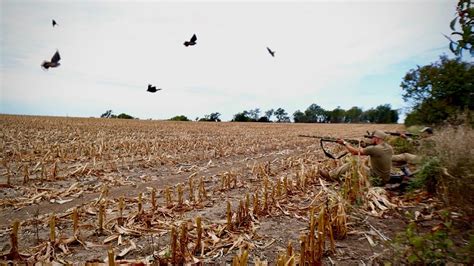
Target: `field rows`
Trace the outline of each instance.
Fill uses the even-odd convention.
[[[331,167],[336,163],[325,158],[315,139],[299,138],[298,134],[358,137],[373,129],[394,130],[402,128],[396,125],[344,125],[176,122],[12,116],[1,116],[1,192],[0,219],[3,250],[8,252],[10,228],[14,220],[20,220],[19,249],[28,260],[84,261],[105,260],[109,249],[114,250],[117,259],[136,259],[172,262],[211,261],[223,263],[232,259],[239,248],[247,249],[253,258],[257,256],[272,263],[291,240],[297,249],[299,236],[307,228],[310,209],[320,210],[321,204],[331,198],[331,193],[321,193],[321,182],[316,174],[318,167]],[[333,256],[334,260],[350,261],[351,250],[339,249]],[[198,234],[197,217],[201,217],[201,233]],[[173,236],[180,247],[173,247]],[[51,240],[51,228],[56,230]]]

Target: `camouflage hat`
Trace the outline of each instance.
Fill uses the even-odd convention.
[[[430,127],[426,127],[422,129],[419,131],[421,133],[426,132],[430,134],[433,134],[433,129]]]
[[[381,139],[385,139],[387,136],[387,134],[380,130],[375,130],[372,135],[373,136]]]

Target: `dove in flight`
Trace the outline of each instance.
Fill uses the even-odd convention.
[[[269,53],[270,53],[273,58],[275,55],[275,51],[272,51],[268,46],[267,49]]]
[[[157,89],[156,86],[152,86],[151,84],[148,84],[148,88],[147,91],[153,93],[157,92],[158,91],[162,89],[160,88]]]
[[[51,59],[51,61],[45,61],[40,65],[45,69],[57,67],[60,65],[59,60],[61,59],[60,55],[58,51],[56,51],[56,52]]]
[[[192,37],[191,37],[190,41],[185,41],[184,44],[187,48],[187,46],[192,46],[196,44],[197,38],[195,34],[194,33]]]

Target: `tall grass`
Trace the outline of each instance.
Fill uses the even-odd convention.
[[[437,180],[437,191],[446,204],[462,207],[466,211],[474,214],[474,130],[469,126],[459,126],[457,127],[448,127],[438,130],[436,134],[428,140],[426,140],[422,148],[423,154],[430,158],[428,161],[436,160],[439,164]]]

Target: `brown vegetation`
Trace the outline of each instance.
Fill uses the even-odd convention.
[[[312,262],[324,260],[356,262],[349,254],[373,254],[371,250],[383,251],[383,246],[366,240],[375,237],[366,234],[362,245],[358,239],[363,232],[374,232],[362,215],[387,216],[394,207],[381,192],[364,186],[363,177],[353,174],[346,184],[326,183],[317,176],[317,169],[338,163],[324,157],[316,141],[305,138],[297,138],[298,134],[341,136],[353,138],[362,136],[368,129],[399,130],[399,125],[351,125],[200,123],[10,116],[1,116],[2,140],[2,166],[0,170],[2,189],[0,212],[0,240],[7,243],[12,219],[21,219],[17,250],[23,260],[68,262],[75,261],[105,261],[113,257],[116,261],[133,260],[175,263],[200,261],[221,263],[234,261],[238,265],[246,261],[274,262],[286,259],[280,255],[281,248],[287,251],[287,260]],[[338,241],[352,241],[349,248],[338,249]],[[289,241],[296,243],[294,247],[287,247]],[[10,244],[5,245],[3,250],[10,251]],[[350,206],[363,203],[360,209]],[[370,225],[378,227],[374,219]],[[239,257],[233,258],[240,248]],[[346,188],[340,193],[340,186]],[[380,236],[382,242],[387,240]]]

